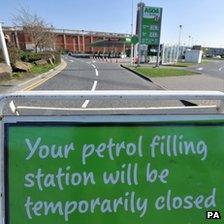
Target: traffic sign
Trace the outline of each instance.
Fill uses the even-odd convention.
[[[139,40],[138,41],[138,36],[134,35],[133,35],[131,39],[131,43],[135,45],[136,44],[137,44]]]
[[[160,43],[161,28],[162,16],[162,8],[154,7],[148,7],[144,6],[142,10],[143,10],[142,15],[142,23],[141,28],[142,26],[141,35],[141,44],[154,45],[159,45]]]

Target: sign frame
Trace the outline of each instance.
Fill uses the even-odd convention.
[[[148,6],[144,6],[143,8],[142,6],[141,21],[141,38],[140,42],[141,44],[152,45],[160,45],[161,39],[161,30],[162,24],[163,8],[159,7]],[[159,20],[156,20],[156,18],[145,18],[144,15],[144,10],[147,10],[145,9],[152,10],[159,10],[160,13]],[[157,34],[158,36],[153,39],[157,39],[157,41],[155,42],[150,41],[150,34]],[[144,29],[146,31],[145,34],[146,35],[148,36],[145,41],[143,41],[144,35]],[[151,28],[144,28],[144,26],[151,27],[157,27],[156,30],[152,30]],[[156,21],[153,21],[154,20]]]
[[[3,137],[4,141],[1,142],[2,149],[1,156],[1,160],[3,161],[3,165],[1,168],[1,182],[4,185],[0,187],[3,191],[2,200],[2,206],[1,210],[3,223],[10,224],[8,217],[9,212],[8,203],[8,172],[7,168],[8,164],[7,158],[8,134],[8,129],[10,126],[37,125],[43,126],[54,125],[60,126],[83,125],[93,125],[95,126],[104,124],[115,125],[135,125],[152,124],[165,123],[166,125],[175,123],[183,125],[184,124],[190,125],[199,123],[199,125],[206,123],[206,125],[213,122],[218,122],[222,121],[224,126],[224,114],[208,114],[203,115],[197,114],[193,115],[189,114],[189,115],[129,115],[88,115],[80,116],[82,115],[70,116],[10,116],[4,117],[1,123],[1,136]]]

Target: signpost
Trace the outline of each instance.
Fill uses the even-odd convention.
[[[224,130],[224,119],[215,119],[215,116],[207,118],[192,116],[190,120],[185,116],[162,116],[153,117],[141,115],[137,117],[133,115],[116,120],[116,116],[94,116],[71,118],[65,122],[62,117],[57,122],[44,121],[32,122],[20,117],[19,122],[9,122],[5,124],[5,154],[6,224],[27,223],[31,224],[74,223],[91,224],[106,223],[111,224],[124,222],[129,224],[152,223],[162,224],[167,223],[205,223],[205,212],[211,210],[223,210],[224,199],[223,178],[224,162],[223,138]]]
[[[132,35],[131,40],[131,66],[132,66],[134,62],[135,64],[135,48],[136,44],[140,41],[139,40],[137,35]]]
[[[139,40],[138,41],[138,36],[134,35],[133,35],[131,39],[131,43],[134,45],[136,45],[137,44]]]
[[[139,15],[140,17],[138,21],[139,21],[139,26],[138,24],[139,30],[139,34],[140,44],[151,45],[156,45],[158,46],[157,53],[157,60],[156,64],[157,68],[159,66],[160,50],[160,39],[161,33],[162,13],[162,8],[145,6],[145,5],[140,3],[139,6]],[[140,54],[140,49],[139,47],[139,56]]]

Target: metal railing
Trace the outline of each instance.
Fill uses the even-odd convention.
[[[189,113],[193,113],[197,112],[202,113],[223,113],[224,93],[219,91],[164,91],[152,90],[148,91],[143,90],[139,91],[135,90],[125,91],[112,90],[114,91],[32,91],[26,92],[24,91],[0,95],[0,105],[1,109],[0,113],[3,114],[3,109],[7,102],[9,102],[9,105],[13,113],[18,112],[18,109],[36,109],[57,110],[84,111],[106,111],[137,110],[155,110],[158,114],[165,113],[182,113],[180,114]],[[18,99],[33,100],[67,100],[71,101],[76,100],[101,100],[105,99],[110,100],[134,100],[141,101],[139,100],[167,101],[174,100],[183,101],[194,100],[192,101],[205,100],[220,101],[220,105],[212,105],[190,106],[151,107],[124,107],[102,108],[66,108],[52,107],[50,106],[46,107],[24,106],[20,105],[16,106],[14,101]]]

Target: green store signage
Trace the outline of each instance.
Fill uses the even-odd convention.
[[[184,224],[190,224],[206,223],[205,214],[206,210],[222,210],[224,203],[224,161],[224,152],[223,141],[224,127],[222,123],[193,123],[183,123],[111,124],[50,124],[11,124],[7,125],[6,160],[6,198],[7,224],[14,224],[28,223],[33,224],[53,224],[69,223],[96,224],[103,223],[112,224],[117,223],[140,224],[144,223],[169,224],[179,223]]]
[[[159,45],[160,43],[161,28],[162,16],[162,8],[148,7],[143,7],[142,20],[142,25],[141,40],[141,44],[152,45]]]

